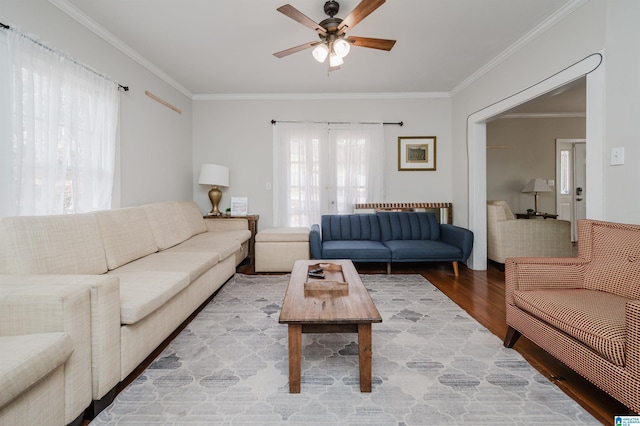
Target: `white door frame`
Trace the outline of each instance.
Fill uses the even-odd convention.
[[[469,161],[468,179],[469,185],[468,201],[469,209],[469,229],[474,232],[474,247],[467,264],[471,270],[487,270],[486,192],[486,121],[512,108],[582,77],[587,75],[587,153],[588,185],[591,195],[587,200],[587,216],[597,219],[602,217],[604,210],[603,200],[604,162],[604,143],[603,139],[604,125],[604,70],[602,53],[595,53],[586,58],[526,89],[470,115],[467,120],[467,134]]]
[[[576,158],[576,144],[586,145],[586,139],[570,139],[556,138],[556,155],[555,159],[556,175],[555,179],[556,195],[556,211],[559,220],[569,220],[571,223],[571,237],[572,241],[577,241],[577,224],[576,203],[577,197],[579,196],[576,192],[577,183],[576,182],[576,167],[577,161],[583,158]],[[570,155],[568,181],[568,194],[561,194],[562,181],[561,152],[569,149]],[[568,208],[562,208],[568,204]],[[584,183],[586,192],[586,183]]]

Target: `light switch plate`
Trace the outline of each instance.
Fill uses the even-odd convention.
[[[613,165],[620,165],[624,164],[624,147],[616,147],[611,149],[611,159],[610,164]]]

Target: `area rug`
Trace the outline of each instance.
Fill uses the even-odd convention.
[[[289,276],[235,274],[214,298],[141,375],[117,396],[114,402],[92,421],[90,425],[415,425],[538,425],[599,424],[593,417],[530,366],[516,351],[504,348],[501,339],[489,332],[420,275],[361,275],[383,319],[382,323],[373,325],[373,384],[371,393],[359,392],[357,334],[303,334],[301,394],[288,394],[287,326],[277,322]]]

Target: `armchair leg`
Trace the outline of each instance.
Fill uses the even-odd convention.
[[[521,335],[521,333],[512,327],[508,325],[508,329],[503,342],[504,347],[508,348],[512,348]]]
[[[391,262],[387,262],[387,274],[391,274]]]
[[[453,261],[452,263],[454,274],[454,276],[458,277],[459,275],[458,263],[457,261]]]

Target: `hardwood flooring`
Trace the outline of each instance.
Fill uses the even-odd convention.
[[[398,265],[393,264],[392,273],[419,273],[428,280],[486,328],[503,340],[506,332],[504,292],[504,274],[494,265],[489,265],[488,271],[472,271],[461,264],[459,277],[455,278],[450,264],[432,264]],[[522,336],[512,348],[517,351],[535,368],[543,375],[554,383],[604,425],[614,425],[614,415],[629,414],[627,407],[608,395]],[[383,273],[381,267],[372,265],[362,265],[358,269],[360,273]]]
[[[487,271],[473,271],[460,264],[458,277],[454,277],[451,263],[441,264],[419,263],[421,264],[394,264],[391,272],[395,274],[419,273],[490,331],[502,340],[506,332],[504,293],[504,273],[491,263]],[[538,371],[554,383],[604,425],[613,425],[614,416],[620,414],[628,414],[628,409],[622,404],[599,389],[522,336],[512,349],[517,351]],[[197,315],[197,310],[117,388],[117,393],[121,390],[143,371],[168,344]],[[359,273],[386,273],[386,264],[366,264],[360,263],[355,265]],[[238,268],[238,272],[254,274],[253,265],[243,264]],[[89,424],[85,419],[83,426]]]

